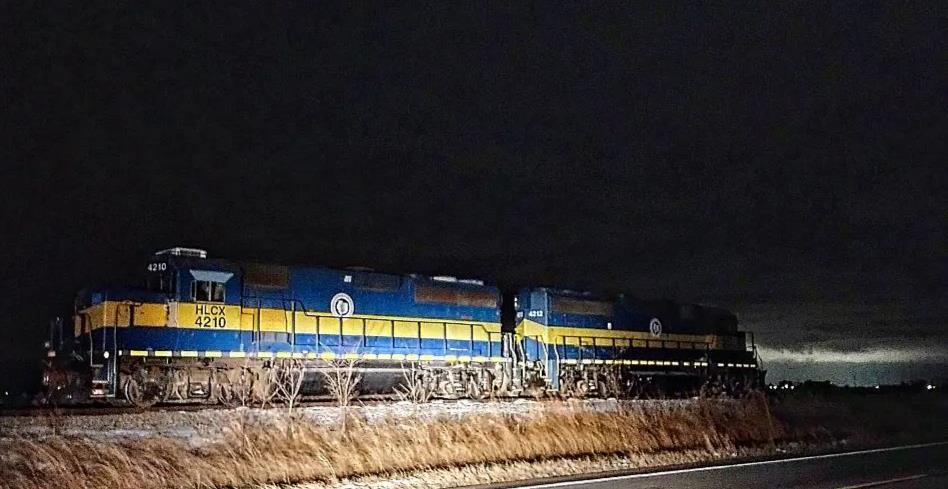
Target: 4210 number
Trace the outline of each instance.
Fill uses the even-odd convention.
[[[208,328],[222,328],[226,327],[226,317],[222,316],[210,317],[212,316],[198,316],[196,319],[194,324],[199,327]]]

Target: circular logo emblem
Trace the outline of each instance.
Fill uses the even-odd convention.
[[[352,299],[347,293],[338,293],[333,296],[330,302],[330,311],[334,317],[347,317],[352,315],[354,311],[354,304]]]
[[[652,318],[649,324],[649,329],[651,334],[656,337],[662,335],[662,325],[661,321],[657,318]]]

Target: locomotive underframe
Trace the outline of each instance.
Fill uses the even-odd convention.
[[[462,363],[427,362],[365,362],[349,360],[259,359],[120,357],[116,365],[104,365],[92,373],[92,385],[97,385],[96,377],[101,378],[111,366],[115,371],[110,387],[90,397],[121,403],[127,402],[144,407],[157,403],[198,403],[238,405],[264,405],[277,401],[279,387],[287,378],[297,380],[298,399],[334,399],[329,383],[329,376],[350,370],[358,378],[358,393],[365,396],[397,397],[406,390],[423,390],[426,398],[456,399],[461,398],[484,399],[488,397],[507,397],[519,393],[510,362]]]
[[[148,407],[155,403],[196,403],[236,405],[265,405],[280,402],[280,388],[289,380],[295,380],[296,400],[335,399],[327,380],[332,376],[349,369],[359,379],[357,389],[360,396],[417,401],[466,398],[473,399],[502,398],[526,396],[540,398],[552,395],[564,398],[640,398],[739,395],[758,386],[760,372],[755,369],[656,369],[623,365],[591,364],[559,365],[555,391],[543,362],[488,362],[484,363],[404,362],[368,362],[341,360],[120,357],[77,373],[75,368],[48,368],[50,402],[95,400]]]

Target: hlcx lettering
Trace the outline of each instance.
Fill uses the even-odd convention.
[[[194,324],[199,327],[208,328],[224,328],[226,324],[225,309],[223,305],[195,304],[195,310],[196,318]]]

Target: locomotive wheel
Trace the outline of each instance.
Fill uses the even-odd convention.
[[[561,397],[569,399],[567,398],[573,397],[573,384],[572,378],[564,374],[560,376],[559,381],[559,390]]]
[[[599,396],[603,399],[607,399],[613,394],[609,390],[606,382],[601,380],[597,382],[597,389]]]
[[[160,390],[155,382],[149,382],[140,375],[127,377],[123,390],[126,399],[138,408],[146,409],[154,405],[159,399]]]
[[[472,378],[468,383],[467,388],[467,397],[471,399],[484,399],[486,396],[483,391],[478,384],[476,379]]]
[[[488,398],[490,396],[493,382],[490,372],[482,371],[470,376],[467,388],[467,396],[472,399],[481,400]]]
[[[239,404],[239,400],[236,395],[234,386],[228,377],[227,372],[223,371],[218,371],[213,380],[211,402],[216,402],[226,406],[233,407]]]
[[[253,394],[254,384],[252,372],[246,369],[240,369],[239,373],[235,375],[237,379],[233,379],[231,383],[232,387],[232,392],[234,400],[238,405],[250,405],[253,401]]]
[[[456,399],[458,396],[456,385],[453,381],[448,379],[449,380],[442,380],[439,384],[439,391],[441,395],[449,399]]]
[[[588,382],[584,379],[581,379],[574,381],[572,390],[571,391],[572,396],[578,398],[585,398],[587,395],[589,390],[589,386]]]
[[[547,393],[546,386],[538,383],[529,386],[526,390],[526,394],[531,397],[537,400],[540,400],[546,397]]]

